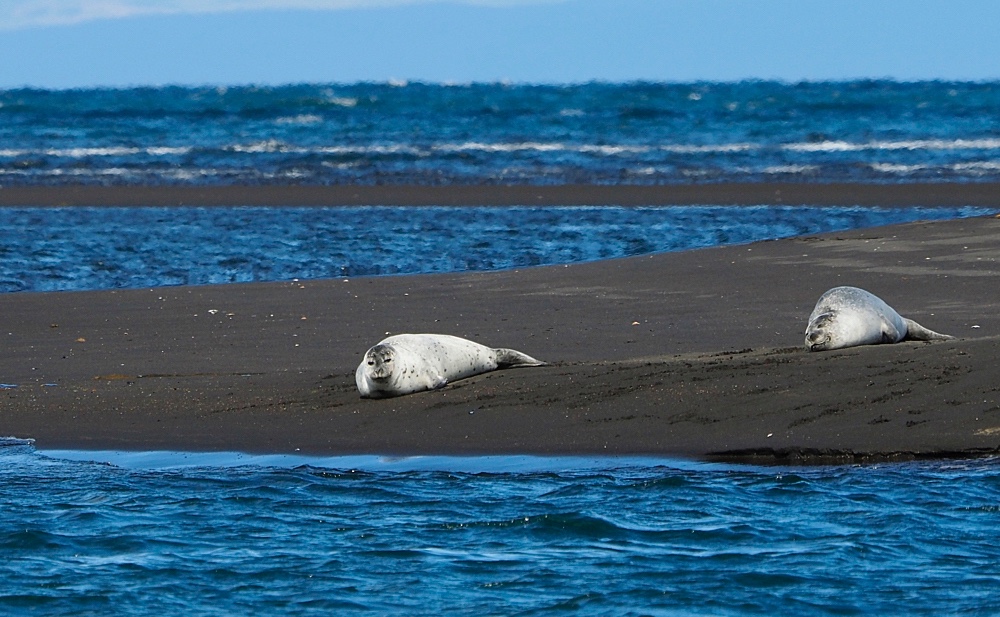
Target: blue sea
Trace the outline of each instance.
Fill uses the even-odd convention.
[[[996,210],[976,207],[931,208],[798,207],[784,206],[741,207],[699,206],[638,207],[375,207],[89,208],[4,208],[0,213],[0,292],[86,290],[426,273],[492,270],[571,263],[763,240],[919,220],[943,219],[990,214]]]
[[[435,457],[391,459],[374,457],[320,458],[226,454],[38,452],[28,443],[10,440],[0,451],[0,548],[5,556],[0,595],[0,613],[8,615],[316,615],[365,614],[436,615],[774,615],[997,614],[1000,610],[1000,464],[995,460],[804,468],[774,468],[629,458]]]
[[[328,457],[229,453],[52,451],[13,435],[0,441],[0,545],[6,558],[0,577],[0,615],[487,615],[1000,614],[1000,462],[994,459],[816,467],[765,467],[626,457]],[[52,91],[0,90],[0,191],[3,186],[301,184],[678,184],[724,182],[992,182],[1000,180],[1000,83],[858,81],[829,83],[578,84],[572,86],[402,83]],[[984,209],[861,208],[847,202],[839,207],[656,207],[356,208],[0,208],[0,302],[16,293],[505,269],[596,260],[918,220],[992,214]]]
[[[763,81],[731,83],[595,83],[568,85],[378,83],[236,87],[102,89],[54,91],[25,89],[0,91],[0,185],[119,184],[497,184],[627,183],[642,184],[775,180],[820,182],[995,181],[1000,178],[1000,83],[874,81],[785,83]]]

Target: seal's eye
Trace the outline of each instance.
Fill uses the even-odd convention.
[[[392,361],[392,358],[390,357],[388,357],[384,359],[384,362],[388,363]]]
[[[374,360],[368,360],[367,364],[370,366],[373,366],[375,364]]]

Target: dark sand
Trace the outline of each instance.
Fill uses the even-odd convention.
[[[34,439],[40,448],[215,450],[325,454],[648,454],[765,462],[834,462],[973,456],[1000,453],[1000,219],[991,217],[860,230],[810,237],[583,264],[499,272],[93,292],[0,294],[3,339],[0,382],[18,386],[0,391],[0,434]],[[360,400],[354,386],[354,370],[366,349],[390,332],[441,332],[517,349],[549,362],[552,366],[501,371],[457,382],[442,390],[380,401]],[[874,346],[811,354],[802,347],[806,319],[821,292],[844,283],[867,288],[905,315],[934,330],[958,336],[955,341]],[[890,200],[886,187],[854,187],[849,200],[843,187],[795,185],[804,203],[983,204],[991,185],[954,185],[946,196],[901,187]],[[411,201],[398,186],[395,203],[422,203],[428,189],[415,189]],[[500,203],[489,186],[466,203]],[[47,189],[49,203],[69,203],[59,189]],[[155,189],[123,189],[118,195],[155,195]],[[253,190],[233,188],[222,204]],[[606,187],[606,203],[616,203],[616,189]]]
[[[130,186],[0,187],[0,206],[268,206],[431,205],[443,206],[496,205],[751,205],[972,206],[1000,207],[1000,184],[988,183],[971,184],[925,183],[881,185],[775,183],[735,183],[649,186],[631,185],[566,185],[544,186],[516,185],[479,186],[222,186],[206,187],[188,186],[138,187]]]

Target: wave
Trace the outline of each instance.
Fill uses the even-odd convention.
[[[582,172],[571,166],[548,165],[544,169],[508,166],[487,178],[471,173],[438,174],[436,179],[465,185],[498,180],[521,183],[536,182],[555,183],[620,181],[635,184],[665,183],[688,181],[734,181],[751,182],[778,176],[807,178],[811,181],[847,181],[872,182],[917,178],[924,181],[980,181],[1000,178],[1000,160],[934,165],[885,162],[858,163],[848,176],[839,169],[817,164],[768,164],[728,168],[717,166],[675,168],[655,165],[622,166],[613,171]],[[88,184],[110,182],[117,184],[161,184],[224,185],[238,183],[336,182],[347,181],[362,184],[393,182],[423,184],[428,180],[419,170],[397,171],[392,175],[365,174],[368,165],[361,161],[323,161],[318,164],[302,164],[280,169],[266,169],[251,165],[237,165],[210,167],[189,167],[173,166],[164,168],[107,166],[94,166],[70,168],[12,168],[0,166],[0,177],[14,182],[52,184],[67,182]]]
[[[977,139],[882,141],[858,142],[836,141],[782,143],[776,144],[743,142],[712,144],[579,144],[560,142],[470,142],[427,144],[402,143],[299,145],[273,139],[255,142],[227,144],[210,147],[202,145],[137,147],[123,146],[23,149],[0,149],[0,158],[26,158],[42,156],[65,158],[119,157],[139,155],[153,157],[183,156],[198,151],[216,151],[249,154],[284,153],[305,155],[318,154],[367,156],[401,154],[428,157],[438,153],[475,152],[488,153],[504,153],[531,152],[555,153],[562,152],[612,156],[660,152],[680,154],[718,154],[741,153],[769,150],[782,150],[804,153],[829,153],[908,150],[939,151],[973,150],[986,151],[1000,150],[1000,138]],[[288,122],[308,123],[312,121],[307,117],[303,119],[289,119]]]
[[[854,81],[789,84],[759,81],[722,84],[595,83],[571,85],[466,84],[459,87],[421,83],[302,84],[279,87],[174,87],[51,91],[27,89],[0,91],[0,178],[6,184],[199,184],[254,183],[374,184],[613,183],[756,182],[781,177],[819,182],[1000,181],[1000,139],[995,120],[1000,97],[1000,83]]]
[[[923,150],[927,151],[976,150],[995,150],[1000,149],[1000,139],[994,138],[984,138],[980,139],[925,139],[894,141],[876,141],[855,143],[843,141],[825,141],[813,143],[799,143],[785,144],[780,147],[788,150],[800,152],[853,152],[873,150]]]

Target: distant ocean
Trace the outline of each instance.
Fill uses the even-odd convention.
[[[14,437],[0,440],[0,547],[6,560],[0,576],[0,613],[12,615],[319,615],[342,614],[471,615],[923,615],[1000,613],[1000,468],[996,459],[806,468],[717,465],[658,459],[490,457],[425,458],[250,456],[238,454],[50,452]],[[0,191],[4,186],[300,184],[676,184],[723,182],[994,182],[1000,180],[1000,83],[816,83],[505,85],[364,84],[0,92]],[[982,209],[869,209],[842,207],[489,208],[0,208],[0,292],[29,292],[494,269],[600,259],[922,219],[982,215]],[[3,422],[4,376],[0,374],[0,436]]]
[[[977,83],[869,81],[798,83],[756,81],[735,83],[537,85],[388,83],[193,88],[175,87],[52,91],[27,89],[0,91],[0,185],[119,184],[420,184],[653,184],[767,180],[820,182],[997,181],[1000,175],[1000,82]]]

